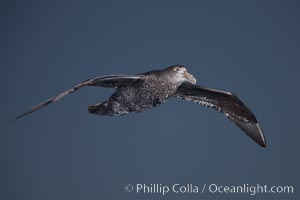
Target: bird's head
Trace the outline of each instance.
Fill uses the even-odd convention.
[[[171,77],[172,81],[174,81],[178,84],[180,85],[184,82],[188,82],[194,85],[196,84],[196,79],[193,75],[188,72],[186,68],[182,65],[176,65],[169,67],[164,70],[164,72],[165,70],[170,77]]]

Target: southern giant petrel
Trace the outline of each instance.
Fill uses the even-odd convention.
[[[88,106],[88,110],[91,114],[113,116],[125,115],[132,112],[140,112],[157,106],[165,102],[171,97],[175,97],[186,100],[195,102],[215,109],[220,112],[222,112],[242,130],[256,142],[263,147],[267,147],[263,132],[254,115],[237,96],[229,92],[201,87],[196,85],[196,80],[192,74],[188,73],[187,69],[182,65],[175,65],[161,70],[156,70],[136,75],[117,75],[101,76],[87,80],[49,99],[42,103],[35,106],[30,110],[16,117],[18,119],[42,108],[86,86],[98,86],[102,87],[115,88],[116,90],[106,101],[93,105]]]

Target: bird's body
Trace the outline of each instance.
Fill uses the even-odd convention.
[[[196,85],[196,79],[187,70],[183,65],[175,65],[165,69],[152,71],[136,75],[120,75],[102,76],[87,80],[60,94],[51,98],[44,102],[34,107],[30,110],[15,118],[18,119],[44,107],[51,103],[56,101],[72,93],[85,86],[96,86],[114,88],[116,91],[105,101],[88,107],[89,112],[92,114],[112,116],[118,116],[127,114],[133,112],[140,112],[157,106],[167,101],[170,97],[174,97],[195,102],[215,109],[223,113],[249,136],[259,144],[264,147],[266,146],[264,135],[253,113],[243,104],[241,100],[231,93],[202,87]]]
[[[102,103],[90,106],[89,111],[94,114],[107,115],[115,116],[127,114],[131,112],[141,112],[148,109],[155,107],[165,102],[174,95],[177,89],[181,85],[175,84],[172,80],[166,81],[169,78],[161,72],[156,71],[147,74],[142,78],[133,81],[128,84],[122,85],[118,87],[108,100]],[[99,105],[101,109],[96,110]]]

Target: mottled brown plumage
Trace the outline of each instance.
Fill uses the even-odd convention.
[[[263,133],[253,113],[242,102],[238,97],[228,92],[196,86],[196,79],[187,70],[183,65],[175,65],[165,69],[152,71],[137,75],[120,75],[102,76],[87,80],[66,91],[61,93],[34,107],[30,110],[16,117],[18,119],[44,107],[86,86],[96,86],[114,88],[117,90],[105,101],[88,107],[89,112],[93,114],[102,115],[115,116],[124,115],[133,112],[140,112],[157,106],[167,101],[170,97],[174,97],[195,102],[215,109],[220,112],[222,112],[242,130],[261,146],[265,147],[266,143]]]

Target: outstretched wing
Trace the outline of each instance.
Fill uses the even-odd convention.
[[[57,101],[70,94],[86,86],[96,86],[103,87],[116,88],[120,86],[121,85],[125,85],[130,83],[135,80],[139,79],[143,77],[143,75],[112,75],[108,76],[101,76],[86,80],[79,84],[47,100],[33,107],[28,111],[16,117],[14,120],[21,118],[46,106],[53,102]]]
[[[250,109],[246,107],[242,101],[232,93],[213,89],[210,89],[198,86],[185,82],[178,89],[174,96],[178,98],[183,99],[201,104],[215,109],[220,112],[222,112],[242,130],[256,142],[263,147],[266,147],[266,142],[264,137],[263,132],[254,115],[250,110]]]

